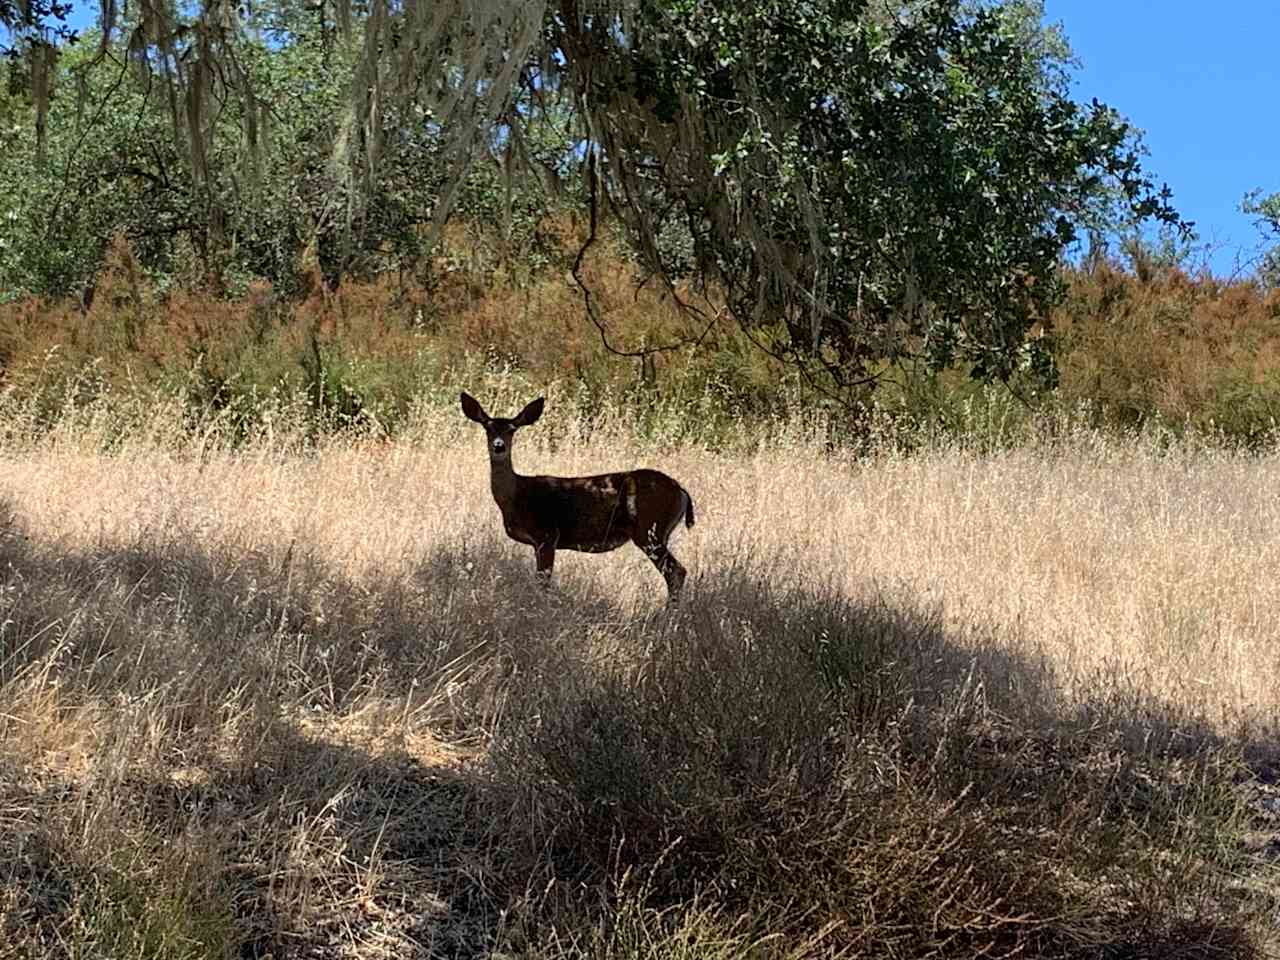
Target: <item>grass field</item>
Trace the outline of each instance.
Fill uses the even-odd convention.
[[[423,406],[393,443],[341,438],[310,444],[286,424],[235,450],[211,433],[183,433],[182,412],[157,407],[148,423],[107,439],[89,416],[40,434],[6,429],[0,472],[0,956],[145,957],[980,957],[1249,957],[1280,951],[1280,458],[1071,428],[996,453],[927,442],[916,452],[834,453],[787,423],[737,453],[636,442],[621,417],[586,423],[553,397],[546,419],[516,437],[517,470],[574,475],[648,464],[669,471],[693,493],[699,524],[672,542],[692,578],[681,606],[665,608],[662,581],[639,551],[559,556],[553,590],[537,590],[531,550],[507,540],[489,493],[482,433],[455,410]],[[512,414],[519,398],[483,396],[492,413]]]

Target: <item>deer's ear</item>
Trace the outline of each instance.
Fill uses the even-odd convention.
[[[462,392],[460,396],[462,411],[467,418],[482,425],[488,422],[490,419],[478,402],[466,392]]]
[[[513,422],[519,426],[527,426],[532,424],[538,420],[542,414],[546,398],[540,397],[530,403],[514,418]]]

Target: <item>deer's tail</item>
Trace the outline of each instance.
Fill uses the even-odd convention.
[[[695,517],[693,501],[691,496],[688,491],[681,488],[685,498],[685,524],[687,528],[692,528],[695,523]]]

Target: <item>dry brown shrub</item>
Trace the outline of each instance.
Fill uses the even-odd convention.
[[[1266,385],[1280,354],[1280,332],[1275,328],[1271,298],[1251,282],[1224,283],[1209,277],[1190,278],[1177,269],[1144,281],[1104,264],[1092,273],[1071,274],[1067,303],[1055,314],[1054,325],[1063,342],[1059,358],[1064,397],[1090,400],[1130,421],[1157,414],[1169,421],[1206,423],[1213,418],[1221,419],[1233,401],[1223,388],[1232,383]]]
[[[633,390],[637,383],[657,384],[668,393],[722,391],[727,406],[772,412],[782,406],[794,373],[766,358],[724,317],[711,324],[697,351],[677,350],[641,363],[611,355],[586,312],[583,294],[568,270],[586,238],[586,224],[564,214],[544,219],[536,232],[549,261],[522,271],[499,261],[495,236],[462,223],[450,224],[438,254],[421,271],[346,282],[331,291],[313,261],[303,272],[312,279],[297,299],[285,299],[264,283],[252,283],[241,299],[217,299],[206,290],[150,287],[123,237],[114,241],[88,307],[74,299],[52,304],[33,299],[0,306],[0,375],[19,390],[79,397],[73,381],[90,365],[94,377],[114,386],[189,385],[194,378],[196,394],[224,402],[226,391],[242,388],[251,396],[280,385],[305,397],[320,377],[333,375],[356,403],[409,406],[414,383],[444,367],[461,368],[480,361],[493,369],[514,368],[536,382],[571,377],[593,389]],[[1070,409],[1088,402],[1101,420],[1129,426],[1155,419],[1261,445],[1267,443],[1280,419],[1279,295],[1253,286],[1167,268],[1147,271],[1145,280],[1105,262],[1069,276],[1069,297],[1052,318],[1059,344],[1060,389],[1046,401]],[[642,282],[634,263],[608,238],[592,244],[581,268],[599,321],[615,347],[631,352],[704,334],[702,318],[682,312],[656,281]],[[946,397],[916,412],[924,419],[946,417]],[[942,392],[953,397],[965,393],[960,374]],[[682,288],[679,295],[714,311]]]

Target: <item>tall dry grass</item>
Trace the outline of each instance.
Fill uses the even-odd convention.
[[[158,409],[124,435],[88,416],[46,434],[10,429],[0,462],[0,818],[0,954],[87,956],[986,956],[1021,951],[1037,955],[1247,956],[1265,948],[1277,915],[1275,788],[1280,651],[1275,571],[1280,564],[1280,459],[1063,427],[1048,439],[992,454],[934,441],[908,457],[898,443],[856,458],[826,450],[812,426],[780,423],[751,453],[637,442],[624,411],[597,411],[589,422],[554,394],[543,422],[517,436],[517,469],[570,475],[647,464],[671,472],[694,494],[699,524],[673,544],[692,576],[684,604],[667,610],[661,581],[639,551],[560,556],[551,593],[536,590],[529,551],[503,537],[479,432],[454,410],[420,406],[396,443],[339,438],[311,445],[288,425],[236,448],[213,432],[191,439],[179,410]],[[495,383],[483,398],[496,413],[527,399]]]

